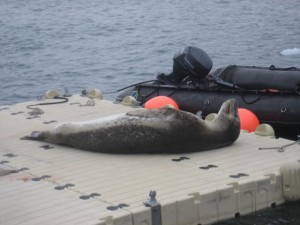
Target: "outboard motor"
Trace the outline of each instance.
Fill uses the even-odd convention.
[[[187,46],[181,51],[175,54],[173,60],[174,61],[173,66],[173,72],[168,75],[163,74],[159,74],[156,78],[164,83],[173,85],[178,84],[188,77],[195,81],[199,82],[203,82],[203,81],[210,71],[213,64],[211,59],[205,51],[196,47]]]

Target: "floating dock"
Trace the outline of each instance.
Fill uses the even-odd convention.
[[[284,163],[294,163],[300,161],[300,147],[298,143],[293,144],[291,140],[271,138],[243,132],[233,145],[215,150],[193,153],[150,155],[124,155],[95,153],[57,145],[19,139],[35,130],[43,130],[62,122],[88,120],[134,110],[130,107],[104,100],[90,99],[80,96],[72,96],[67,103],[59,104],[31,106],[36,104],[59,101],[55,99],[30,102],[0,107],[0,224],[11,225],[63,224],[102,225],[204,225],[251,213],[255,211],[280,204],[285,201],[283,193],[284,186],[280,168]],[[259,150],[259,148],[278,147],[292,144],[281,151],[275,149]]]

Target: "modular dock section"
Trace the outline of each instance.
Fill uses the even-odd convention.
[[[292,141],[284,139],[276,139],[243,132],[233,145],[215,150],[192,153],[152,155],[124,155],[95,153],[57,145],[19,139],[33,131],[46,129],[61,122],[74,121],[83,121],[134,110],[130,107],[104,100],[93,99],[95,104],[86,104],[89,98],[78,96],[72,96],[67,103],[49,105],[27,106],[41,103],[40,101],[29,102],[0,107],[0,224],[11,225],[63,224],[102,225],[203,225],[254,212],[284,202],[283,193],[282,176],[278,170],[283,163],[300,161],[300,148],[298,144],[290,145],[280,152],[275,149],[267,150],[259,150],[259,148],[289,145]],[[41,101],[42,103],[60,101],[53,99]]]

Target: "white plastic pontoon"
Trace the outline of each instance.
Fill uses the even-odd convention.
[[[285,163],[300,163],[300,146],[296,143],[289,146],[280,152],[276,150],[259,150],[259,148],[278,147],[290,144],[292,140],[276,139],[242,132],[239,138],[233,145],[220,149],[195,153],[171,155],[123,155],[94,153],[57,145],[19,139],[35,130],[43,130],[60,122],[88,120],[132,110],[131,107],[113,103],[106,100],[95,100],[95,106],[83,106],[87,101],[86,97],[72,96],[68,103],[42,106],[36,106],[45,113],[28,114],[34,111],[25,107],[41,102],[30,102],[0,107],[0,224],[13,225],[57,224],[120,225],[186,225],[207,224],[250,213],[284,202],[283,191],[289,192],[290,186],[283,185],[279,167]]]

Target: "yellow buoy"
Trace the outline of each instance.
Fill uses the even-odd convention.
[[[205,117],[205,121],[213,121],[217,116],[217,114],[215,113],[211,113],[209,114]]]
[[[132,96],[125,96],[122,101],[122,105],[128,106],[132,106],[137,104],[137,100]]]
[[[98,89],[92,89],[87,92],[87,96],[93,98],[103,99],[103,97],[102,92]]]
[[[275,132],[272,126],[268,124],[260,124],[255,130],[255,134],[262,136],[269,136],[273,137],[275,136]]]
[[[45,98],[48,99],[52,99],[59,96],[59,92],[56,90],[48,90],[45,94]]]

